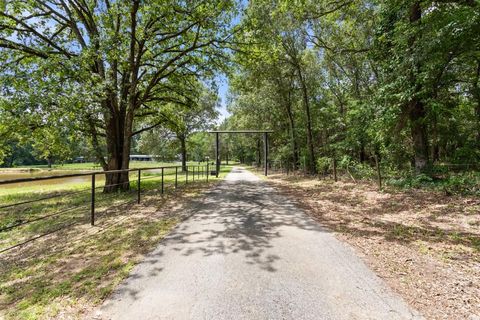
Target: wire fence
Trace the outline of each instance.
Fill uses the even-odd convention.
[[[208,182],[210,163],[204,165],[168,166],[106,171],[97,171],[84,173],[5,180],[0,180],[0,187],[6,185],[24,184],[48,180],[84,177],[90,177],[90,187],[72,191],[59,192],[49,195],[31,199],[22,199],[10,203],[0,204],[0,246],[0,254],[2,254],[64,229],[72,227],[76,225],[89,223],[94,226],[98,218],[98,207],[99,202],[107,203],[115,198],[123,200],[129,195],[134,197],[133,201],[140,205],[142,193],[148,190],[155,189],[163,195],[167,189],[176,190],[181,184],[185,185],[197,181],[203,180]],[[107,183],[109,175],[128,174],[126,181],[115,183]],[[28,232],[17,232],[17,243],[12,243],[9,234],[17,231],[22,228],[29,228]],[[50,219],[56,219],[51,223],[39,226],[38,223]],[[105,176],[104,183],[98,176]],[[30,237],[24,237],[24,234],[30,234]],[[98,190],[104,190],[103,194]]]
[[[396,170],[386,164],[381,162],[377,156],[373,156],[363,163],[353,161],[348,163],[343,162],[339,165],[339,160],[335,158],[327,158],[328,162],[323,164],[323,168],[316,168],[318,172],[314,175],[319,178],[330,178],[336,181],[341,178],[351,180],[356,183],[359,179],[363,181],[368,180],[376,183],[380,189],[387,183],[392,183],[392,181],[404,179],[406,177],[415,175],[414,169],[402,171],[398,169]],[[480,171],[480,165],[474,164],[434,163],[429,169],[429,173],[436,179],[442,179],[449,173],[476,172]],[[305,162],[295,165],[290,161],[272,160],[268,162],[268,170],[273,173],[279,173],[296,176],[300,175],[311,176]],[[250,165],[258,172],[264,169],[264,164],[257,161]]]

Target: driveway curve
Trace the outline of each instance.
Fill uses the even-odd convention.
[[[350,247],[339,241],[300,209],[288,198],[280,194],[264,180],[241,168],[235,168],[224,181],[202,197],[191,201],[187,206],[190,216],[159,244],[157,248],[140,263],[95,314],[95,318],[106,319],[390,319],[420,319],[421,317],[388,289],[382,281],[358,258]]]

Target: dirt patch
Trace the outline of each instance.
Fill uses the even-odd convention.
[[[268,178],[280,191],[296,199],[299,205],[323,225],[336,233],[338,238],[352,245],[364,259],[368,265],[413,307],[418,310],[428,319],[480,319],[480,287],[480,199],[472,197],[450,196],[430,191],[419,190],[403,191],[388,190],[378,191],[376,186],[366,183],[335,182],[328,180],[274,174]]]

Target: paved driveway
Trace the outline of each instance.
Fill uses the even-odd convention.
[[[330,233],[321,227],[288,199],[250,172],[237,168],[227,176],[226,180],[203,197],[192,201],[188,206],[192,216],[181,224],[139,265],[97,312],[98,316],[103,319],[386,319],[416,319],[415,313],[399,298],[391,293],[377,276],[364,265],[351,248],[340,242]]]

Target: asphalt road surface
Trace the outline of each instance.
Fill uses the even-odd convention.
[[[119,287],[109,299],[96,311],[94,317],[102,319],[318,319],[419,319],[418,314],[407,306],[404,301],[390,291],[385,285],[355,254],[353,249],[342,243],[267,183],[246,170],[235,168],[222,183],[200,198],[191,201],[188,205],[190,216],[159,244]]]

